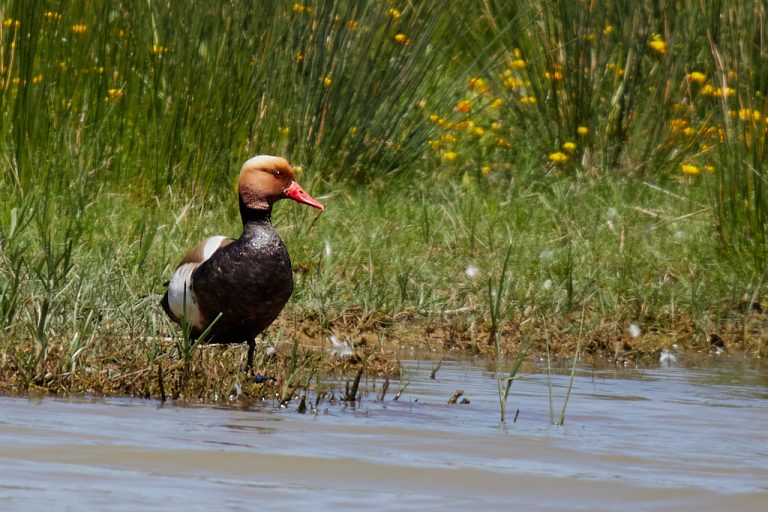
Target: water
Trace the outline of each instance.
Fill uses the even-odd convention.
[[[732,360],[695,368],[676,366],[642,370],[600,370],[581,367],[574,385],[564,427],[550,427],[547,375],[528,373],[514,383],[507,408],[520,411],[516,423],[499,426],[497,386],[486,362],[444,362],[434,381],[428,378],[434,362],[405,361],[407,388],[398,402],[390,400],[402,384],[393,382],[385,402],[376,402],[374,391],[356,409],[323,405],[315,416],[267,403],[249,409],[163,406],[153,401],[122,399],[31,399],[0,397],[0,510],[253,510],[263,508],[289,511],[310,506],[316,510],[468,510],[515,507],[524,510],[768,510],[768,370],[754,363]],[[559,412],[568,377],[554,376],[554,408]],[[460,387],[471,403],[448,406],[447,399]]]

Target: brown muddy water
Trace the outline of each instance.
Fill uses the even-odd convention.
[[[667,511],[672,510],[768,510],[768,367],[750,361],[720,360],[691,368],[676,365],[638,370],[579,368],[562,428],[550,426],[547,375],[526,372],[512,387],[508,408],[519,413],[516,423],[499,426],[496,384],[490,365],[476,361],[444,361],[434,381],[429,378],[434,361],[404,361],[403,381],[409,384],[398,401],[391,400],[401,384],[393,381],[385,401],[378,402],[373,389],[356,408],[324,404],[316,414],[298,414],[295,403],[284,410],[271,401],[244,409],[203,406],[176,406],[138,399],[41,399],[0,397],[0,510],[300,510],[481,510],[486,509]],[[559,411],[568,377],[553,376],[554,408]],[[471,403],[448,406],[447,399],[460,387]]]

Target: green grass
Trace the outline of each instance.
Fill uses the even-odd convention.
[[[652,2],[610,2],[593,13],[585,3],[561,1],[490,2],[469,6],[451,2],[261,2],[258,9],[238,0],[193,6],[176,2],[90,1],[72,3],[18,0],[0,6],[0,366],[7,388],[73,385],[90,373],[162,372],[170,390],[178,331],[157,306],[165,281],[184,250],[208,235],[240,232],[233,183],[242,160],[257,153],[281,154],[300,167],[299,182],[328,206],[322,215],[293,203],[279,205],[273,217],[293,256],[298,286],[281,322],[267,336],[291,348],[297,339],[319,348],[330,333],[343,332],[372,349],[413,346],[516,355],[520,339],[530,339],[532,349],[573,355],[580,341],[581,352],[637,361],[669,345],[708,351],[708,335],[724,336],[730,349],[765,356],[761,305],[766,283],[766,191],[764,180],[766,67],[763,34],[754,31],[754,11],[738,6],[678,2],[673,13]],[[291,350],[282,357],[282,395],[327,371],[313,355]],[[200,376],[212,353],[182,343],[187,374]],[[200,395],[229,393],[210,383],[197,389]],[[641,326],[643,335],[632,339],[626,330],[631,322]],[[739,42],[756,41],[747,52]]]

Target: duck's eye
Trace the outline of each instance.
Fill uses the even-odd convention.
[[[272,173],[275,177],[281,177],[283,173],[279,170],[273,170]]]

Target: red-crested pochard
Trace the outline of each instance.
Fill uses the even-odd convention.
[[[189,251],[175,270],[169,282],[168,289],[161,302],[163,309],[174,322],[181,324],[181,318],[185,317],[190,326],[193,339],[199,338],[209,325],[220,315],[206,340],[213,343],[248,343],[247,369],[251,369],[256,337],[276,319],[291,295],[293,288],[291,262],[286,247],[270,221],[273,204],[280,199],[289,198],[322,210],[324,206],[304,191],[294,179],[294,173],[285,159],[273,156],[261,155],[247,160],[241,170],[238,183],[239,205],[244,231],[239,240],[219,235],[208,238]]]

